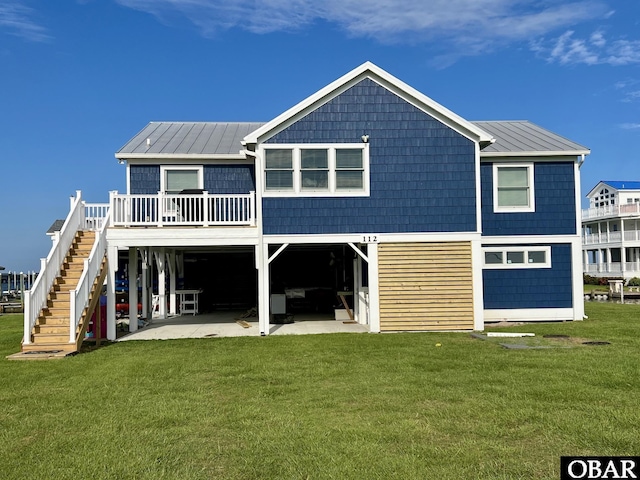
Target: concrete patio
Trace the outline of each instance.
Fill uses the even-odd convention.
[[[118,331],[118,341],[141,340],[161,340],[189,338],[260,336],[257,317],[242,318],[244,311],[225,311],[207,314],[176,316],[165,319],[153,319],[149,324],[135,332],[131,333]],[[270,324],[270,335],[290,335],[336,333],[368,333],[368,326],[335,320],[326,314],[302,314],[294,316],[294,322],[289,324]],[[126,324],[122,327],[128,328]]]

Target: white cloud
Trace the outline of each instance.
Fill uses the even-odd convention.
[[[620,128],[624,129],[633,130],[639,130],[640,128],[640,123],[622,123],[624,124],[620,124]]]
[[[6,2],[0,4],[0,32],[4,32],[27,40],[39,42],[51,39],[45,28],[37,23],[31,18],[33,15],[33,10],[20,3],[14,2]]]
[[[626,92],[623,101],[628,103],[631,102],[640,101],[640,90],[636,90],[634,91]]]
[[[169,24],[175,15],[185,17],[200,29],[204,35],[212,35],[224,29],[240,28],[256,33],[266,33],[278,31],[295,31],[317,21],[324,21],[338,25],[351,36],[372,38],[387,43],[438,41],[435,45],[447,45],[441,50],[454,50],[459,54],[476,54],[506,42],[530,40],[534,37],[587,20],[604,17],[609,10],[603,0],[576,1],[568,4],[560,0],[539,1],[535,0],[428,0],[367,0],[261,0],[116,0],[120,5],[150,13]]]
[[[640,40],[619,39],[609,42],[601,31],[594,32],[589,38],[575,38],[574,31],[570,30],[561,35],[548,46],[540,42],[532,46],[534,50],[547,56],[548,61],[563,64],[585,64],[589,65],[606,64],[613,66],[627,65],[640,63]]]

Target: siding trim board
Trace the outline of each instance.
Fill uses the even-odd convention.
[[[471,242],[431,242],[429,243],[378,243],[378,267],[380,326],[380,331],[429,331],[474,330],[474,290]]]

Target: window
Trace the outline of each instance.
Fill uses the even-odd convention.
[[[161,167],[161,191],[170,194],[175,194],[187,189],[203,189],[203,170],[201,166],[181,167],[167,166],[165,167]]]
[[[491,269],[516,268],[551,268],[551,247],[547,246],[526,247],[518,246],[509,246],[507,247],[487,247],[483,248],[484,258],[484,268]]]
[[[494,164],[494,212],[535,212],[533,164]]]
[[[293,190],[293,166],[292,151],[289,149],[271,149],[265,151],[265,186],[266,190]]]
[[[264,196],[365,196],[369,195],[368,160],[368,144],[338,144],[322,145],[316,144],[294,145],[282,145],[263,145],[265,167]]]

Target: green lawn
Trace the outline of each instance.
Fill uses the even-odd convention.
[[[589,319],[582,322],[529,325],[499,329],[542,334],[564,334],[575,338],[608,341],[610,346],[585,346],[576,342],[569,348],[506,350],[493,341],[481,341],[462,333],[396,334],[348,334],[255,338],[223,338],[118,343],[58,361],[9,362],[3,356],[17,352],[21,333],[21,315],[0,315],[0,479],[15,479],[307,479],[558,479],[560,455],[637,455],[640,451],[640,305],[587,304]]]

